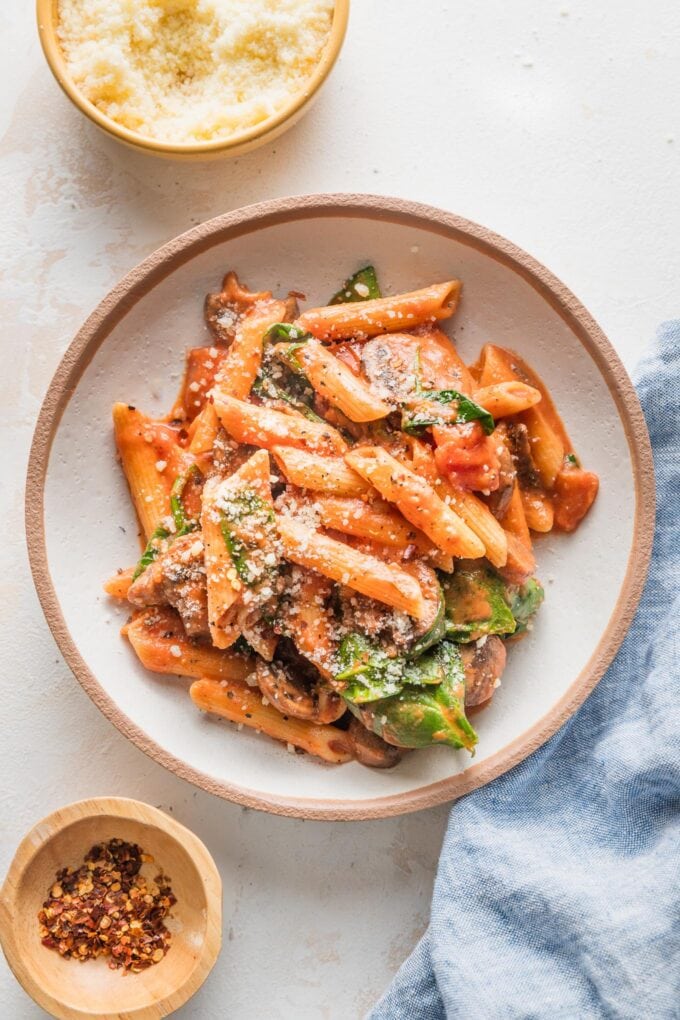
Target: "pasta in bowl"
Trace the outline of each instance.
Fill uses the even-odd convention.
[[[597,497],[598,475],[583,468],[545,383],[515,351],[487,342],[472,365],[465,362],[440,324],[456,312],[463,284],[455,279],[383,297],[375,268],[369,264],[350,276],[325,306],[300,310],[301,294],[250,290],[233,270],[203,304],[210,343],[189,349],[180,393],[166,417],[150,417],[133,405],[117,403],[113,410],[115,440],[145,543],[140,560],[110,578],[105,591],[134,609],[122,630],[146,670],[191,678],[190,695],[196,707],[265,734],[328,763],[393,767],[407,751],[436,745],[474,753],[479,738],[470,716],[492,700],[513,644],[527,635],[545,594],[535,572],[532,534],[575,531]]]

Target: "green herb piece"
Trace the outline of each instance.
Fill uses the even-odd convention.
[[[456,677],[464,681],[464,673],[460,653],[456,645],[447,641],[441,641],[427,653],[412,661],[406,662],[403,675],[405,684],[416,686],[427,686],[443,683],[447,680]]]
[[[343,286],[329,301],[330,305],[345,303],[351,303],[379,298],[382,297],[375,269],[371,264],[358,271],[345,281]]]
[[[275,516],[271,506],[252,489],[245,489],[229,495],[228,499],[222,500],[219,506],[221,514],[220,529],[228,551],[238,576],[244,584],[250,587],[256,584],[267,571],[257,569],[252,557],[274,543],[276,537]],[[246,531],[259,534],[259,538],[249,541]],[[239,534],[234,528],[239,525]]]
[[[514,634],[518,635],[526,632],[532,620],[544,599],[544,590],[537,578],[531,578],[522,586],[508,589],[508,595],[511,609],[517,625]]]
[[[443,669],[444,677],[440,683],[422,688],[409,683],[397,694],[366,705],[347,703],[350,710],[371,730],[390,743],[404,747],[423,747],[443,744],[457,748],[463,747],[472,750],[477,741],[477,735],[465,715],[464,701],[465,695],[464,672],[459,649],[448,641],[437,647],[441,649],[439,666]]]
[[[571,466],[580,467],[580,463],[576,455],[572,453],[566,454],[564,459],[565,463]]]
[[[489,634],[509,635],[515,632],[516,626],[514,617],[506,596],[506,588],[501,578],[491,569],[483,567],[459,567],[454,574],[447,577],[443,584],[446,609],[446,621],[447,635],[451,640],[467,643]]]
[[[161,542],[170,537],[170,532],[160,524],[155,530],[149,540],[135,569],[132,580],[135,581],[158,556],[161,550]]]
[[[311,334],[307,333],[303,330],[291,323],[275,323],[267,329],[263,338],[265,343],[269,343],[277,341],[304,341],[310,338]]]
[[[465,423],[473,421],[479,421],[486,435],[494,431],[495,425],[492,415],[485,409],[469,398],[454,390],[420,390],[417,384],[416,391],[419,397],[424,401],[445,405],[456,402],[456,423]],[[407,408],[402,409],[402,430],[410,435],[419,436],[425,429],[435,425],[450,424],[452,423],[438,414],[434,405],[431,409],[414,411]]]

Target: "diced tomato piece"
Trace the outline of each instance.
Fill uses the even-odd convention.
[[[488,492],[497,490],[500,482],[500,462],[493,442],[490,437],[486,436],[478,423],[472,422],[467,424],[447,426],[434,426],[432,431],[436,446],[434,454],[438,470],[445,476],[449,477],[458,485],[467,489]]]
[[[596,497],[599,486],[599,480],[596,474],[574,467],[568,467],[559,472],[556,478],[553,492],[554,514],[554,526],[560,530],[570,532],[575,530],[590,508]]]

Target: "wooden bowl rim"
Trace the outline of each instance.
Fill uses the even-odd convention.
[[[350,0],[335,0],[331,30],[316,67],[302,90],[294,95],[284,108],[258,124],[241,130],[226,139],[191,143],[170,143],[148,137],[125,127],[105,114],[84,96],[70,76],[56,32],[57,20],[57,0],[36,0],[36,12],[38,31],[42,49],[50,70],[61,89],[81,113],[106,133],[130,147],[158,156],[179,158],[208,159],[218,156],[237,156],[277,137],[293,124],[316,96],[331,72],[341,51],[348,25]]]
[[[221,946],[222,882],[216,865],[206,846],[193,832],[158,808],[133,799],[116,797],[97,797],[74,802],[48,814],[35,824],[24,837],[17,848],[0,891],[0,942],[10,968],[28,995],[51,1015],[68,1020],[78,1016],[95,1018],[117,1016],[118,1012],[84,1013],[62,1002],[44,989],[31,970],[29,960],[18,943],[12,919],[16,916],[18,892],[24,875],[38,854],[58,835],[79,821],[102,818],[118,818],[136,821],[147,827],[160,829],[183,848],[196,866],[206,899],[206,935],[193,968],[181,985],[149,1005],[126,1011],[124,1016],[140,1020],[154,1020],[178,1009],[201,987],[217,960]],[[40,831],[53,826],[57,826],[46,836]]]
[[[36,424],[28,466],[25,509],[28,550],[34,582],[47,622],[69,667],[96,705],[134,744],[169,770],[204,790],[239,804],[287,816],[331,820],[360,820],[404,814],[457,799],[511,769],[547,741],[579,707],[609,666],[632,620],[644,586],[652,547],[655,511],[654,466],[646,424],[634,387],[613,347],[590,314],[562,282],[518,246],[482,226],[451,213],[413,201],[366,194],[318,194],[265,201],[213,218],[169,241],[130,271],[89,316],[64,354],[49,387]],[[635,480],[635,524],[626,573],[610,620],[584,669],[552,708],[537,722],[495,754],[455,775],[408,792],[364,800],[304,798],[263,793],[209,776],[164,749],[123,713],[85,664],[65,623],[49,572],[44,525],[44,486],[52,442],[62,415],[84,369],[112,329],[138,300],[182,264],[224,241],[284,222],[323,217],[352,217],[399,223],[454,239],[488,255],[522,277],[558,313],[591,356],[614,398],[627,438]]]

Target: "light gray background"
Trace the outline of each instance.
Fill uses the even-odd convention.
[[[6,0],[0,11],[3,44],[0,262],[4,360],[0,389],[3,410],[1,587],[4,612],[2,681],[1,846],[3,874],[19,839],[36,820],[65,802],[100,794],[126,794],[159,805],[196,831],[212,850],[225,882],[224,950],[204,988],[178,1015],[185,1018],[351,1018],[363,1015],[424,929],[437,856],[448,811],[444,807],[401,819],[347,825],[289,821],[247,811],[201,794],[141,755],[99,714],[66,669],[46,627],[32,587],[22,537],[23,478],[34,419],[58,359],[85,315],[128,269],[165,240],[212,215],[264,198],[314,191],[365,191],[406,196],[446,207],[503,233],[543,261],[574,290],[602,325],[630,369],[660,320],[678,315],[680,211],[680,9],[676,3],[586,0],[411,4],[403,0],[355,0],[345,47],[331,80],[311,113],[282,140],[235,161],[201,165],[157,162],[128,151],[91,129],[58,91],[41,56],[29,0]],[[2,961],[0,965],[0,1018],[31,1020],[45,1015],[26,998]]]

